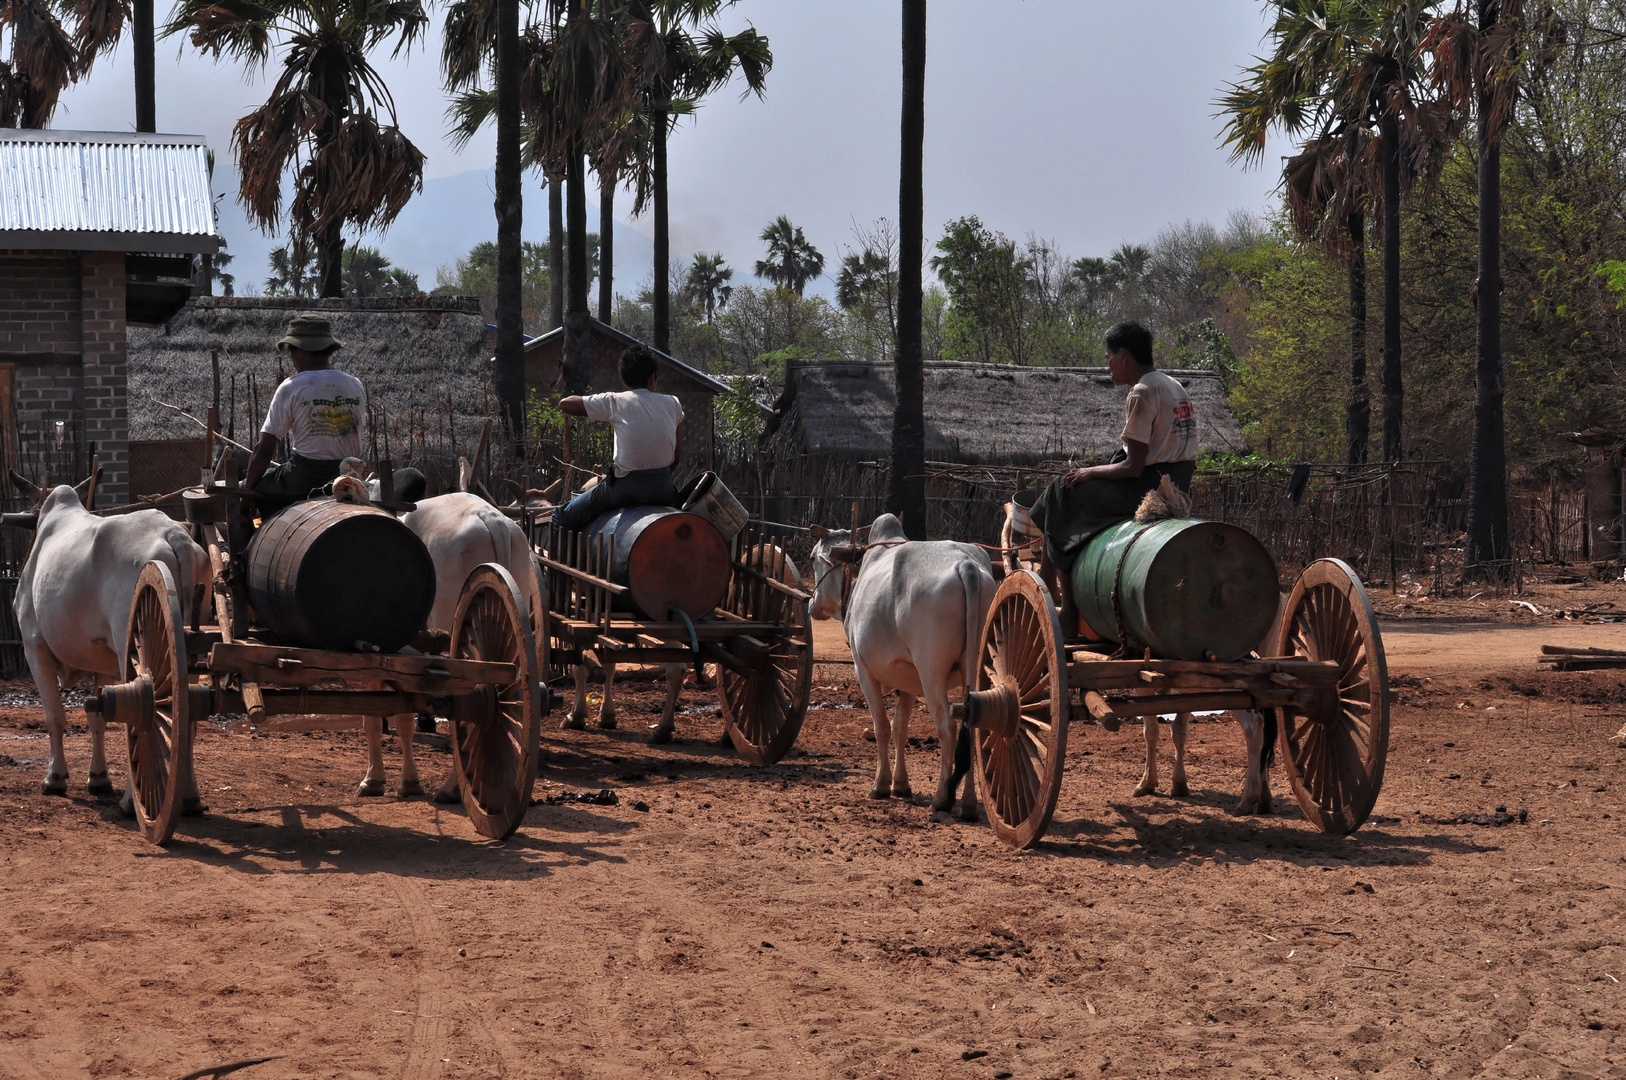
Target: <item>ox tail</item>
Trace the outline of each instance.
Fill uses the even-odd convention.
[[[1272,708],[1261,710],[1263,743],[1260,752],[1259,767],[1262,775],[1274,764],[1279,727],[1279,710]]]
[[[209,602],[209,587],[212,581],[212,569],[208,555],[201,546],[188,538],[171,545],[178,596],[185,620],[189,623],[196,617],[201,617],[203,606]]]
[[[962,658],[963,694],[969,694],[975,688],[982,627],[980,617],[982,584],[975,565],[968,560],[961,560],[956,569],[963,588],[965,605],[965,634]],[[961,780],[969,771],[971,764],[971,725],[962,721],[957,734],[954,765],[950,783],[950,793],[956,791]]]

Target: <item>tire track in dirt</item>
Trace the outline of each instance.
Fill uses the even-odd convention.
[[[429,891],[418,880],[389,876],[387,880],[409,922],[418,979],[416,1013],[402,1075],[410,1080],[430,1080],[443,1074],[448,1060],[467,1066],[473,1063],[456,1061],[458,1044],[453,1041],[454,1018],[475,1030],[504,1066],[495,1075],[520,1076],[524,1059],[512,1040],[490,1023],[481,1008],[459,985],[461,980],[450,958],[455,947],[430,899]]]

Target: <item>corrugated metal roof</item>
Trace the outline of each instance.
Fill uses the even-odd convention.
[[[0,232],[93,232],[213,236],[214,226],[205,143],[202,137],[192,136],[0,129]]]

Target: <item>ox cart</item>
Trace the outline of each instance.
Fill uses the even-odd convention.
[[[751,519],[713,475],[706,472],[685,490],[684,508],[642,506],[609,512],[579,531],[547,526],[540,551],[549,606],[550,657],[555,665],[581,665],[601,671],[625,666],[691,664],[702,679],[704,665],[715,664],[725,737],[749,764],[772,764],[793,747],[808,707],[813,661],[808,600],[789,554],[790,532]]]
[[[1217,522],[1172,518],[1121,523],[1087,543],[1062,587],[1069,588],[1094,641],[1064,641],[1053,593],[1034,571],[1019,568],[1001,582],[979,639],[975,676],[955,714],[973,729],[973,766],[989,821],[1001,842],[1027,848],[1044,836],[1057,802],[1070,723],[1093,723],[1115,731],[1121,721],[1169,714],[1233,710],[1275,711],[1281,757],[1297,800],[1310,821],[1323,831],[1348,834],[1367,820],[1381,787],[1387,750],[1389,697],[1382,641],[1372,605],[1355,571],[1336,558],[1311,563],[1282,601],[1274,562],[1259,541],[1240,528]]]
[[[212,482],[184,493],[187,522],[211,561],[212,580],[199,586],[191,625],[183,624],[183,602],[168,566],[149,562],[138,578],[125,649],[123,681],[105,686],[84,707],[126,727],[134,810],[141,833],[153,843],[167,843],[195,786],[192,753],[197,726],[214,714],[245,714],[226,729],[299,731],[355,728],[361,718],[424,714],[446,718],[462,802],[476,831],[489,838],[503,838],[517,829],[527,810],[537,770],[546,635],[533,635],[533,617],[546,618],[541,598],[493,562],[479,566],[463,585],[449,634],[424,628],[436,590],[428,549],[393,513],[413,507],[393,502],[387,462],[382,464],[383,498],[369,506],[324,499],[300,503],[269,517],[246,543],[235,458],[226,456]],[[400,737],[412,738],[410,719]]]

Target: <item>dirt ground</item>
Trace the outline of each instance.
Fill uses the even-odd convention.
[[[281,1056],[235,1075],[252,1080],[292,1077],[1255,1077],[1259,1076],[1626,1077],[1626,752],[1610,739],[1626,719],[1626,673],[1544,673],[1533,662],[1542,642],[1626,648],[1626,625],[1565,620],[1464,597],[1442,616],[1381,593],[1390,672],[1398,694],[1385,787],[1372,822],[1349,839],[1312,832],[1275,770],[1275,817],[1231,818],[1243,771],[1236,726],[1212,721],[1192,729],[1190,799],[1130,798],[1143,754],[1138,730],[1072,729],[1066,786],[1046,843],[1028,854],[1003,850],[986,827],[933,817],[928,802],[937,757],[923,730],[910,758],[914,800],[870,801],[873,754],[848,671],[822,664],[798,751],[777,767],[749,768],[716,747],[712,696],[686,690],[677,744],[653,749],[643,737],[658,700],[647,684],[622,697],[623,731],[560,732],[549,719],[538,798],[611,787],[616,805],[538,803],[511,841],[480,842],[456,807],[354,796],[365,758],[356,734],[201,737],[196,760],[209,815],[185,821],[168,850],[145,845],[108,800],[84,795],[88,737],[71,736],[72,797],[41,797],[46,742],[23,683],[0,690],[0,1077],[171,1076],[248,1057]],[[1626,586],[1589,585],[1587,602],[1626,603]],[[1516,818],[1503,828],[1461,823],[1502,807]],[[426,782],[439,779],[450,757],[429,748]],[[843,648],[834,627],[818,639],[820,657]],[[1560,609],[1563,585],[1531,602]],[[122,743],[110,755],[122,784]]]

